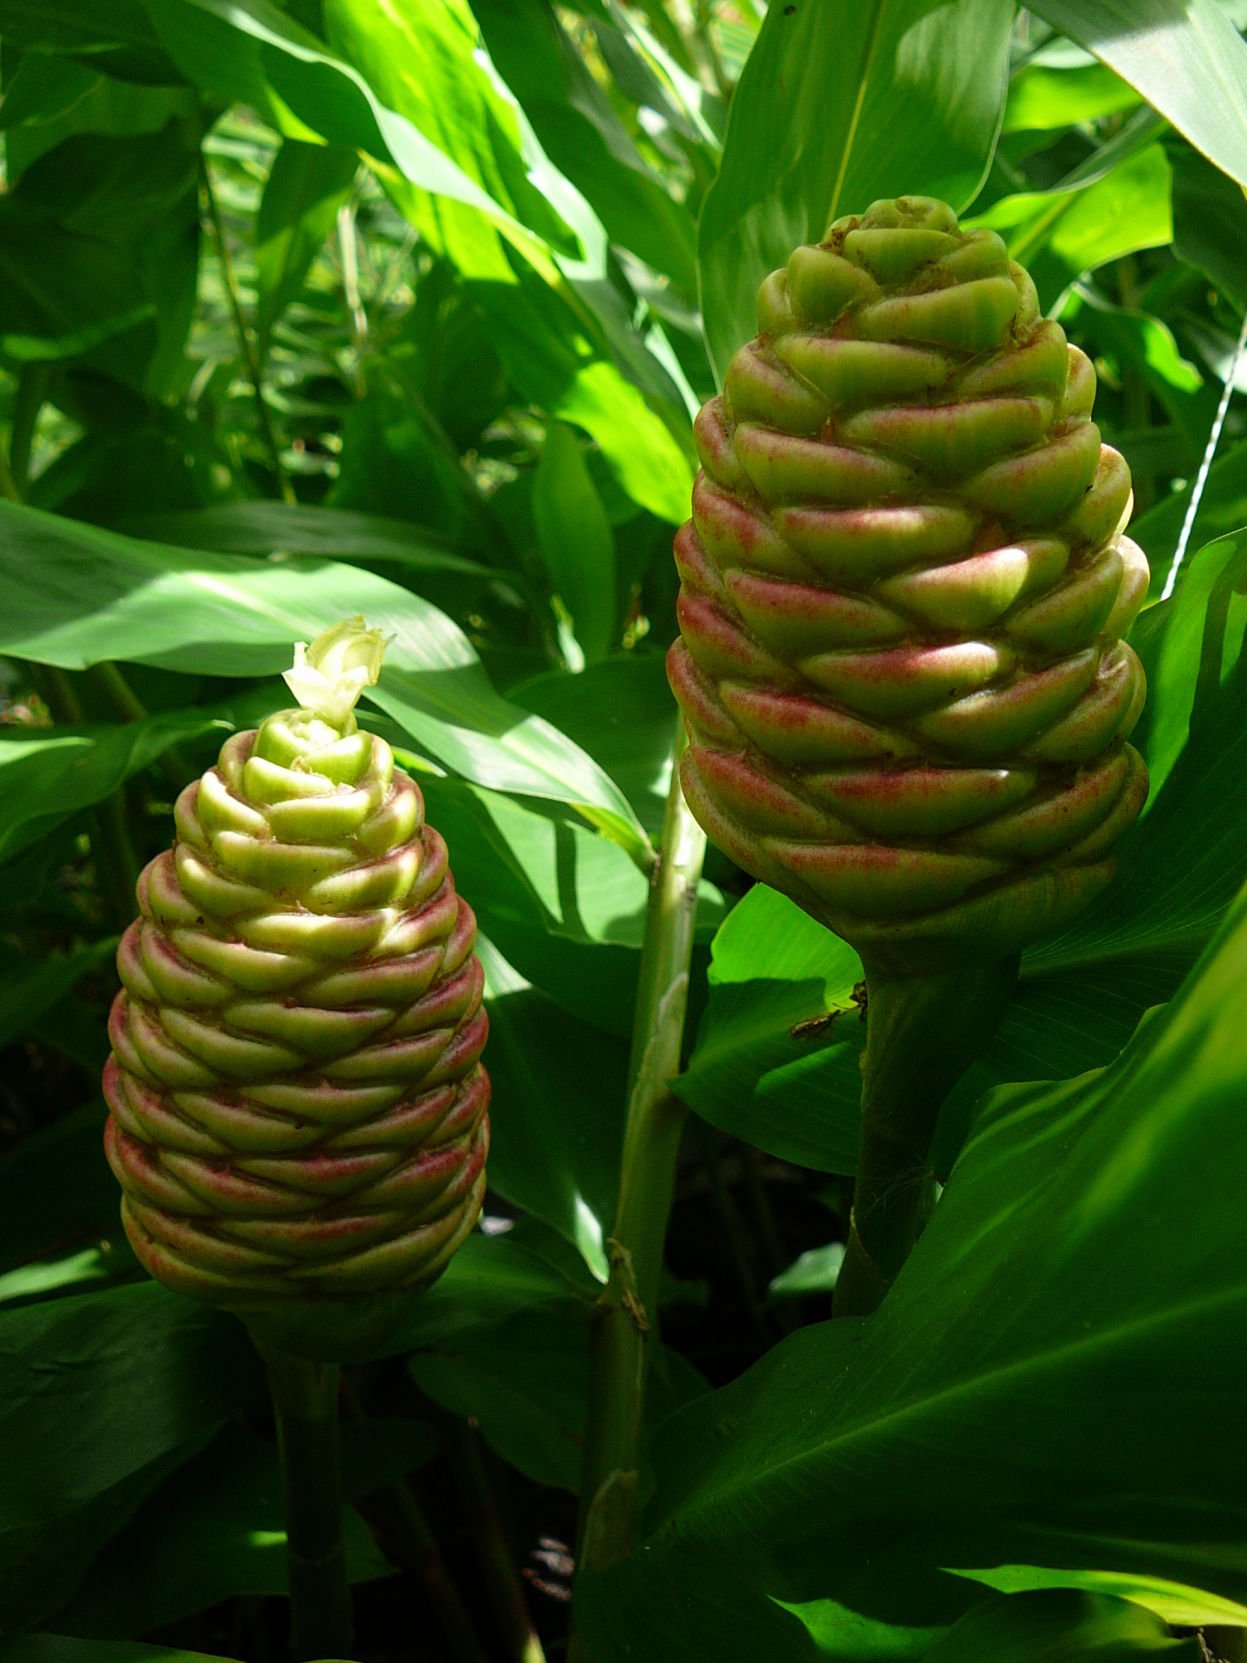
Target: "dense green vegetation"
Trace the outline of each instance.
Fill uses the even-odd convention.
[[[283,706],[291,645],[357,612],[392,638],[360,714],[418,781],[481,928],[495,1125],[484,1225],[344,1389],[345,1531],[361,1663],[533,1663],[566,1655],[574,1610],[576,1663],[940,1663],[1247,1656],[1247,1446],[1240,1407],[1247,1360],[1247,1023],[1247,415],[1247,7],[1225,0],[871,0],[165,0],[0,0],[0,863],[0,1655],[17,1663],[185,1663],[187,1653],[279,1663],[289,1655],[278,1465],[262,1372],[239,1322],[146,1280],[124,1238],[99,1135],[114,954],[141,866],[170,843],[172,802],[229,735]],[[1071,926],[1029,950],[1004,1021],[943,1109],[932,1164],[946,1186],[928,1231],[877,1315],[828,1322],[858,1150],[862,968],[854,952],[786,899],[700,845],[669,788],[676,717],[662,658],[676,631],[672,534],[690,511],[693,418],[754,324],[760,280],[837,216],[904,192],[936,196],[1001,237],[1100,377],[1094,418],[1130,464],[1152,591],[1130,637],[1150,682],[1138,744],[1153,785],[1112,887]],[[628,1098],[682,1139],[650,1360],[639,1492],[571,1592],[586,1423],[619,1401],[589,1348],[611,1266]],[[657,869],[697,892],[687,940],[650,896]]]

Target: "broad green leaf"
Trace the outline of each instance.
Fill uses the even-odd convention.
[[[625,792],[646,829],[654,836],[660,829],[669,782],[676,715],[661,655],[632,654],[607,659],[574,677],[559,671],[541,675],[511,688],[509,698],[553,724],[587,751]]]
[[[0,1500],[0,1606],[8,1623],[38,1622],[65,1597],[90,1557],[110,1537],[167,1470],[262,1393],[261,1371],[242,1327],[235,1320],[168,1292],[152,1282],[5,1310],[0,1315],[0,1442],[6,1453],[6,1480]]]
[[[355,0],[325,0],[324,13],[327,38],[340,57],[354,66],[389,110],[399,111],[447,158],[493,200],[547,243],[564,244],[574,252],[572,234],[560,215],[556,196],[542,192],[542,180],[532,176],[523,133],[514,105],[489,70],[479,47],[479,29],[466,0],[395,0],[381,9]]]
[[[510,1464],[536,1482],[575,1493],[579,1486],[588,1367],[588,1308],[574,1327],[565,1312],[541,1310],[509,1317],[490,1327],[459,1334],[450,1342],[416,1354],[408,1365],[420,1390],[453,1414],[474,1419],[487,1442]]]
[[[818,1248],[808,1249],[783,1271],[771,1279],[768,1288],[768,1302],[805,1298],[811,1296],[830,1296],[836,1284],[845,1254],[845,1245],[841,1242],[835,1242]]]
[[[450,1412],[476,1420],[486,1441],[511,1465],[538,1483],[575,1493],[579,1488],[587,1398],[592,1307],[586,1304],[573,1313],[547,1308],[519,1313],[487,1328],[474,1329],[416,1354],[408,1365],[420,1389]],[[654,1345],[647,1405],[651,1426],[705,1390],[698,1374],[677,1355]]]
[[[1061,1663],[1074,1656],[1082,1663],[1127,1663],[1131,1660],[1165,1656],[1172,1663],[1199,1663],[1207,1656],[1197,1638],[1176,1639],[1158,1618],[1127,1600],[1060,1589],[1050,1591],[1005,1595],[973,1607],[924,1656],[932,1663],[996,1663],[1005,1656],[1013,1663]]]
[[[539,718],[522,714],[495,693],[466,636],[438,609],[375,574],[321,561],[266,562],[172,549],[0,502],[0,651],[71,669],[110,659],[165,665],[185,672],[221,675],[277,674],[290,663],[290,644],[362,610],[391,635],[386,671],[371,697],[441,763],[494,788],[572,804],[639,858],[645,838],[620,791],[581,750]]]
[[[173,121],[195,123],[199,117],[198,102],[192,89],[185,85],[142,84],[115,79],[108,73],[91,74],[87,88],[60,112],[38,122],[23,123],[5,131],[6,174],[11,188],[17,185],[33,162],[78,134],[97,134],[117,136],[160,133]],[[98,72],[112,65],[108,54],[92,53],[89,60]],[[47,66],[68,61],[31,53],[25,62]],[[177,82],[179,77],[169,64],[165,80]]]
[[[520,1313],[551,1307],[571,1307],[573,1324],[584,1321],[601,1288],[574,1250],[567,1247],[547,1228],[529,1217],[516,1222],[494,1217],[487,1204],[485,1220],[493,1234],[479,1228],[467,1238],[435,1285],[412,1303],[394,1337],[393,1353],[452,1342],[457,1335],[481,1328],[490,1328]]]
[[[0,728],[0,860],[9,860],[70,816],[105,799],[130,777],[146,768],[177,744],[216,728],[222,743],[230,726],[210,711],[172,711],[117,726],[102,728]]]
[[[297,296],[315,257],[333,231],[339,209],[348,199],[359,162],[356,152],[328,145],[311,145],[288,139],[277,152],[264,189],[255,226],[255,256],[257,307],[256,335],[261,359],[266,355],[274,326],[290,302]]]
[[[45,1298],[52,1293],[60,1294],[72,1289],[79,1292],[90,1292],[90,1285],[108,1281],[133,1270],[136,1262],[122,1239],[115,1241],[104,1241],[97,1246],[46,1260],[22,1265],[11,1271],[0,1275],[0,1305]]]
[[[104,12],[90,0],[60,0],[53,9],[36,0],[0,0],[0,32],[15,48],[37,52],[95,52],[114,47],[146,47],[154,44],[154,37],[141,0],[113,0]]]
[[[542,553],[552,585],[570,617],[570,626],[585,663],[596,663],[617,645],[617,580],[614,540],[609,520],[586,467],[579,442],[563,424],[550,423],[547,430],[532,488],[532,509]]]
[[[598,1030],[629,1034],[637,971],[637,951],[643,942],[648,889],[645,877],[618,846],[559,816],[546,804],[477,790],[455,780],[426,779],[425,790],[429,821],[441,830],[453,852],[455,877],[471,900],[483,929],[523,978]],[[721,919],[725,903],[714,886],[703,880],[698,891],[698,935],[704,937]]]
[[[519,975],[486,939],[478,938],[478,951],[486,969],[486,997],[490,1023],[489,1069],[494,1094],[503,1111],[494,1116],[489,1172],[490,1184],[505,1198],[544,1221],[575,1245],[599,1282],[606,1279],[608,1268],[605,1240],[612,1222],[623,1133],[627,1055],[626,1043],[574,1019]]]
[[[1095,1595],[1108,1595],[1132,1601],[1169,1625],[1194,1627],[1209,1623],[1234,1628],[1247,1628],[1247,1607],[1231,1599],[1221,1599],[1205,1591],[1162,1577],[1120,1571],[1055,1569],[1034,1565],[1000,1565],[960,1573],[981,1584],[1008,1594],[1051,1589],[1075,1589]]]
[[[130,303],[137,297],[150,301],[155,327],[154,344],[130,334],[92,352],[87,362],[125,384],[158,397],[179,397],[192,372],[183,355],[196,301],[199,247],[198,167],[201,120],[197,116],[170,120],[157,132],[134,134],[82,134],[67,138],[26,167],[10,203],[20,201],[39,211],[53,210],[57,224],[71,234],[102,239],[110,250],[110,263],[129,264],[133,273]],[[108,264],[100,274],[101,295],[107,282]],[[79,276],[94,282],[91,266]]]
[[[107,1637],[156,1629],[233,1597],[287,1594],[287,1547],[277,1447],[244,1427],[230,1426],[151,1495],[91,1568],[76,1596],[56,1620],[79,1635]],[[374,1422],[350,1419],[341,1426],[343,1494],[351,1498],[400,1477],[431,1454],[435,1444],[427,1428],[411,1421]],[[342,1528],[350,1581],[371,1581],[394,1573],[354,1509],[344,1509]]]
[[[22,1137],[0,1162],[0,1272],[47,1257],[65,1245],[77,1250],[121,1235],[120,1192],[101,1152],[105,1113],[102,1103],[94,1102],[63,1115]]]
[[[0,200],[0,352],[17,363],[47,362],[81,356],[113,338],[152,321],[156,309],[143,291],[133,259],[102,238],[67,230],[45,215],[33,211],[13,194]]]
[[[323,506],[290,505],[279,501],[250,501],[219,504],[200,509],[135,518],[119,529],[131,535],[181,547],[255,556],[279,552],[350,562],[356,561],[399,566],[423,577],[444,573],[480,579],[491,577],[490,568],[454,552],[434,531],[401,519]]]
[[[47,1633],[32,1633],[5,1638],[5,1663],[233,1663],[233,1660],[168,1646],[127,1641],[104,1641]]]
[[[736,90],[720,172],[705,201],[698,232],[701,302],[710,354],[720,379],[734,350],[756,334],[755,298],[759,283],[801,243],[819,240],[832,220],[865,210],[875,199],[909,193],[935,195],[962,209],[974,195],[988,167],[1000,120],[1014,8],[1010,0],[956,0],[933,8],[926,0],[868,0],[839,10],[834,21],[820,5],[771,5]]]
[[[1247,47],[1224,7],[1215,0],[1037,0],[1031,9],[1040,17],[1088,49],[1138,91],[1198,149],[1225,172],[1247,186],[1247,119],[1241,89],[1247,78]]]
[[[1013,257],[1025,266],[1035,280],[1042,306],[1049,310],[1075,278],[1129,252],[1163,245],[1171,241],[1170,172],[1166,154],[1159,144],[1152,144],[1086,187],[1007,196],[971,223],[1000,231]]]
[[[1223,686],[1242,656],[1247,615],[1247,531],[1212,542],[1191,557],[1184,572],[1177,602],[1144,615],[1136,632],[1137,644],[1145,654],[1150,696],[1144,718],[1147,756],[1154,793],[1164,785],[1192,735],[1193,725],[1207,722]]]
[[[63,115],[96,86],[100,78],[82,64],[72,59],[36,52],[22,55],[8,80],[0,110],[0,132],[29,123],[39,125],[53,121]]]
[[[1184,357],[1169,325],[1146,312],[1114,305],[1089,286],[1078,285],[1061,309],[1061,319],[1068,335],[1081,342],[1090,356],[1107,358],[1119,376],[1134,374],[1144,383],[1171,418],[1181,426],[1189,444],[1192,465],[1202,453],[1216,408],[1216,391],[1207,387],[1196,366]]]
[[[558,824],[540,804],[530,813],[493,793],[475,794],[458,782],[429,779],[424,782],[428,816],[453,849],[456,880],[471,898],[482,928],[518,973],[573,1015],[597,1029],[626,1036],[630,1030],[643,922],[644,884],[638,872],[625,880],[621,866],[599,857],[605,842],[568,823]],[[606,881],[602,893],[595,893],[594,879]]]
[[[467,204],[498,221],[523,240],[528,234],[505,208],[405,117],[384,106],[361,75],[267,0],[144,0],[162,45],[187,78],[215,98],[252,105],[285,137],[304,142],[322,141],[387,161],[409,182]]]
[[[456,852],[455,871],[483,921],[502,915],[508,922],[520,920],[548,935],[579,943],[640,948],[648,890],[646,877],[619,846],[581,825],[570,824],[548,804],[475,789],[460,782],[430,779],[424,784],[429,817]],[[708,910],[713,907],[713,896],[706,894]]]
[[[656,1452],[663,1479],[643,1552],[587,1590],[592,1637],[608,1661],[626,1654],[609,1640],[609,1614],[629,1610],[628,1639],[643,1653],[646,1631],[683,1637],[705,1591],[690,1578],[710,1577],[714,1596],[744,1615],[777,1600],[843,1599],[865,1552],[881,1589],[908,1559],[930,1573],[1012,1563],[1167,1579],[1211,1594],[1201,1620],[1213,1621],[1247,1590],[1238,1544],[1247,1525],[1247,1451],[1238,1435],[1242,1372],[1247,1363],[1247,1216],[1236,1202],[1247,1177],[1247,1144],[1238,1134],[1247,1065],[1239,992],[1247,965],[1247,894],[1242,897],[1175,1001],[1143,1022],[1121,1059],[1103,1071],[1051,1087],[1010,1087],[987,1100],[928,1229],[875,1317],[814,1325],[785,1340],[735,1383],[682,1413],[665,1427]],[[693,1642],[680,1657],[743,1658]]]
[[[1010,84],[1004,119],[1004,131],[1052,130],[1091,121],[1135,107],[1139,101],[1139,94],[1104,64],[1095,63],[1069,67],[1056,67],[1041,60],[1028,62]]]
[[[859,1054],[866,1033],[851,993],[863,974],[856,952],[777,892],[760,883],[733,909],[715,937],[709,978],[710,995],[688,1066],[673,1084],[683,1101],[718,1128],[797,1164],[827,1171],[852,1172],[856,1164],[860,1086]]]
[[[1189,548],[1196,548],[1247,524],[1247,444],[1241,441],[1236,444],[1226,444],[1221,455],[1211,468],[1193,526]],[[1190,497],[1192,479],[1186,487],[1153,506],[1132,523],[1129,534],[1147,551],[1153,574],[1153,589],[1158,591],[1173,557]]]
[[[51,955],[36,963],[9,958],[8,968],[0,972],[0,1048],[17,1040],[47,1011],[56,1005],[86,975],[109,959],[116,941],[108,940],[63,954]]]
[[[593,205],[611,237],[691,294],[695,285],[695,257],[691,220],[671,196],[670,186],[649,167],[571,39],[550,0],[473,0],[473,8],[493,61],[519,101],[550,159]]]
[[[214,97],[251,104],[288,138],[358,149],[374,162],[383,181],[434,247],[449,248],[488,315],[496,349],[528,400],[591,433],[627,491],[641,504],[677,524],[685,517],[692,476],[686,412],[670,379],[633,335],[628,335],[626,375],[610,356],[616,348],[596,307],[619,307],[605,284],[606,239],[588,207],[555,172],[526,133],[523,154],[516,148],[517,118],[465,42],[464,7],[405,0],[403,10],[383,12],[338,0],[330,14],[336,43],[353,62],[349,64],[264,0],[147,0],[161,41],[186,75]],[[583,294],[561,274],[546,235],[568,239],[562,215],[577,217],[576,237],[598,240],[593,271],[576,272]],[[631,375],[669,402],[667,421],[651,411]],[[424,48],[424,35],[448,47],[435,59]]]
[[[550,415],[581,427],[595,440],[622,487],[639,504],[675,524],[686,516],[692,478],[689,415],[679,391],[646,348],[609,283],[606,232],[588,203],[559,175],[512,111],[499,115],[496,95],[481,115],[480,65],[465,67],[461,45],[434,60],[413,23],[428,11],[442,11],[429,0],[406,0],[379,30],[376,10],[353,0],[335,0],[331,12],[335,42],[368,76],[381,95],[418,126],[425,122],[474,177],[513,179],[517,152],[499,140],[500,124],[518,132],[524,163],[574,229],[577,247],[562,249],[509,235],[505,226],[411,177],[380,168],[379,178],[424,239],[452,260],[485,322],[493,349],[525,398]],[[462,6],[457,3],[433,32],[461,34]]]
[[[1247,201],[1242,184],[1237,184],[1195,151],[1177,147],[1172,155],[1174,238],[1175,253],[1204,272],[1237,307],[1247,306]]]

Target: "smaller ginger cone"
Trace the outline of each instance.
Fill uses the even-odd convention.
[[[434,1281],[478,1217],[484,1192],[489,1083],[479,1059],[487,1032],[473,913],[455,892],[443,839],[425,823],[421,792],[396,765],[388,743],[357,728],[354,701],[379,672],[384,642],[357,616],[299,648],[286,680],[300,705],[226,741],[217,764],[178,797],[174,846],[150,863],[138,882],[141,916],[124,935],[117,958],[122,984],[109,1024],[113,1050],[104,1073],[107,1155],[122,1187],[124,1228],[143,1266],[166,1286],[238,1312],[264,1341],[306,1356],[340,1362],[379,1346],[407,1296]]]
[[[691,809],[711,838],[749,872],[787,894],[877,964],[907,973],[1016,954],[1036,937],[1065,925],[1112,877],[1114,846],[1147,797],[1146,768],[1126,741],[1144,700],[1143,670],[1123,637],[1147,590],[1147,561],[1124,532],[1131,505],[1129,470],[1091,420],[1096,377],[1089,361],[1039,309],[1033,283],[991,230],[963,231],[945,203],[910,196],[837,221],[818,245],[800,247],[760,288],[758,338],[735,353],[720,397],[705,405],[695,428],[701,461],[691,520],[677,537],[681,634],[668,663],[690,735],[681,773]]]

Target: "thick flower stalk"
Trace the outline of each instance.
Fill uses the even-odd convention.
[[[113,1051],[105,1072],[108,1156],[123,1189],[124,1227],[149,1273],[175,1290],[228,1307],[293,1351],[336,1360],[380,1336],[400,1296],[431,1283],[475,1222],[483,1197],[489,1087],[479,1060],[486,1033],[473,913],[454,891],[443,840],[424,820],[422,797],[381,738],[359,730],[352,710],[361,688],[377,678],[383,641],[357,617],[301,648],[286,679],[300,704],[225,742],[219,761],[176,802],[176,842],[147,867],[139,883],[140,918],[126,931],[117,956],[123,986],[110,1019]]]
[[[722,394],[703,409],[696,428],[701,465],[691,519],[677,538],[682,638],[671,651],[670,674],[691,734],[682,774],[691,808],[711,837],[748,871],[784,892],[875,961],[908,970],[1007,954],[1068,921],[1112,876],[1112,848],[1146,798],[1145,766],[1126,740],[1143,700],[1143,672],[1122,636],[1146,594],[1144,555],[1123,533],[1131,502],[1129,471],[1090,419],[1096,379],[1089,361],[1039,309],[1033,284],[991,230],[963,231],[945,204],[912,196],[836,221],[820,245],[802,247],[761,286],[758,337],[734,355]]]

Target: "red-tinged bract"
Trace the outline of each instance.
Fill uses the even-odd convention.
[[[319,638],[286,678],[310,707],[285,711],[226,741],[217,764],[177,800],[175,843],[146,868],[138,885],[141,914],[122,939],[106,1079],[108,1157],[122,1186],[124,1227],[141,1262],[164,1284],[267,1323],[285,1345],[330,1357],[379,1341],[402,1296],[431,1283],[476,1221],[483,1196],[489,1086],[479,1057],[487,1034],[473,914],[455,891],[442,838],[425,823],[420,790],[395,764],[389,744],[355,725],[353,698],[379,667],[381,639],[357,618]]]
[[[1128,468],[1090,420],[1096,379],[1090,362],[1039,309],[1033,284],[991,230],[962,231],[947,205],[911,196],[835,222],[820,245],[802,247],[760,289],[758,337],[739,351],[695,427],[701,463],[690,520],[676,538],[681,636],[669,654],[670,679],[688,722],[682,781],[692,810],[712,839],[749,872],[787,894],[878,963],[913,970],[981,955],[1007,955],[1068,921],[1113,875],[1113,847],[1146,799],[1146,769],[1127,739],[1145,696],[1141,665],[1122,637],[1146,595],[1148,566],[1124,531],[1132,501]]]

